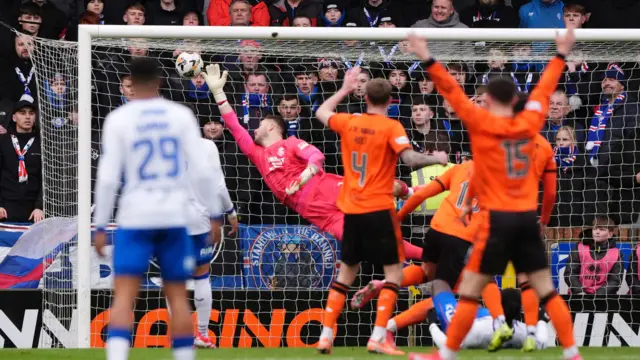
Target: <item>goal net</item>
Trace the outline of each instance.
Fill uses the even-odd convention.
[[[211,313],[210,334],[219,347],[280,346],[310,346],[318,340],[325,291],[338,270],[339,244],[330,234],[323,233],[278,202],[226,129],[203,77],[184,79],[175,72],[175,59],[181,51],[198,52],[206,64],[217,63],[230,72],[225,90],[242,124],[252,133],[266,114],[279,114],[287,121],[289,135],[296,136],[319,148],[326,155],[325,171],[342,175],[339,138],[313,118],[315,108],[339,89],[346,70],[359,65],[363,70],[358,89],[337,107],[339,112],[366,113],[363,99],[365,82],[375,77],[386,77],[393,86],[393,100],[387,114],[404,125],[416,151],[445,150],[454,164],[469,156],[469,137],[450,106],[439,96],[422,64],[407,52],[406,29],[361,29],[114,27],[88,27],[81,31],[80,44],[36,39],[30,54],[36,68],[43,156],[45,213],[47,217],[79,217],[79,239],[57,255],[43,278],[43,312],[54,318],[43,326],[40,347],[104,346],[113,279],[110,257],[99,258],[89,245],[92,190],[100,155],[101,131],[106,114],[129,101],[133,93],[127,67],[133,57],[155,58],[164,71],[160,95],[193,108],[205,135],[218,146],[228,187],[240,218],[240,231],[217,248],[211,274],[214,302]],[[639,285],[634,227],[640,208],[638,189],[635,179],[640,145],[637,137],[640,37],[636,32],[578,31],[579,43],[568,61],[568,69],[551,101],[549,120],[541,134],[552,143],[558,168],[558,200],[545,238],[555,284],[572,309],[579,345],[640,345],[637,337],[640,317],[632,308],[640,306],[628,293],[633,284]],[[483,103],[486,82],[495,77],[511,78],[523,94],[531,91],[555,49],[555,30],[494,30],[434,29],[420,31],[429,37],[432,54],[445,64],[474,102]],[[157,268],[151,260],[136,307],[133,347],[168,346],[167,312]],[[359,311],[346,309],[338,330],[337,345],[362,346],[370,334],[375,307],[367,306]],[[438,197],[423,204],[403,224],[403,237],[420,247],[431,216],[443,199]],[[433,167],[415,171],[399,163],[396,176],[411,186],[425,183],[445,170]],[[431,344],[426,325],[416,325],[399,332],[398,344]],[[400,292],[398,311],[429,295],[426,287],[417,287]],[[382,276],[379,268],[365,263],[353,289]],[[510,269],[496,281],[503,287],[515,287],[515,276]],[[599,233],[591,230],[595,220]]]

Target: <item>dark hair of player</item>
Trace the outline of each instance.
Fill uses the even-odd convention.
[[[519,289],[509,288],[507,289],[503,289],[501,293],[502,297],[502,304],[505,316],[506,323],[510,326],[514,320],[522,321],[522,313],[521,292]]]
[[[268,114],[263,118],[263,122],[265,120],[270,120],[276,123],[276,125],[280,128],[282,137],[286,139],[287,137],[287,125],[283,118],[281,116],[273,114]]]
[[[372,105],[378,105],[378,106],[387,104],[390,100],[392,88],[388,80],[380,78],[376,78],[368,82],[366,86],[366,96]]]
[[[152,59],[146,58],[137,58],[131,61],[130,68],[131,79],[134,85],[139,84],[143,84],[158,83],[160,76],[160,70],[158,62]]]
[[[517,88],[514,82],[510,79],[499,77],[500,78],[495,78],[490,81],[487,87],[487,94],[494,100],[499,103],[503,105],[510,105],[515,97],[517,92]]]
[[[528,94],[520,92],[516,93],[517,100],[514,106],[514,113],[517,113],[523,110],[528,100]]]

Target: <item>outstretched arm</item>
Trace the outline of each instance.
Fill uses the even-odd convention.
[[[316,118],[326,126],[329,126],[329,120],[335,113],[335,109],[342,101],[346,97],[353,91],[354,91],[357,85],[357,77],[360,72],[360,67],[355,67],[346,72],[341,89],[339,90],[322,104],[316,111]]]
[[[397,214],[398,219],[402,219],[409,214],[427,199],[434,196],[439,194],[447,190],[442,182],[437,178],[436,178],[427,185],[422,187],[411,196],[409,198],[404,204],[400,210]]]
[[[230,131],[232,135],[235,139],[241,151],[252,161],[257,147],[247,130],[240,124],[236,114],[232,107],[228,102],[225,94],[223,88],[226,82],[228,74],[226,70],[221,74],[219,64],[211,64],[206,67],[205,79],[209,88],[213,95],[226,126]]]
[[[297,140],[299,141],[295,148],[295,153],[298,157],[307,161],[307,167],[298,177],[298,178],[291,182],[285,190],[288,195],[291,195],[300,189],[299,188],[305,184],[322,168],[325,158],[321,151],[315,147],[301,140]]]

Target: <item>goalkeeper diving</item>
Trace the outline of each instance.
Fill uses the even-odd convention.
[[[338,209],[336,203],[343,177],[324,172],[323,167],[325,156],[315,147],[296,137],[286,137],[287,127],[282,118],[275,115],[268,115],[263,118],[254,133],[254,139],[240,123],[223,90],[228,75],[227,70],[221,73],[219,65],[211,64],[206,67],[205,80],[216,101],[225,124],[235,139],[240,149],[256,167],[267,185],[279,201],[295,211],[312,224],[342,240],[344,220],[344,213]],[[416,153],[412,150],[406,150],[401,155],[403,162],[412,167],[422,167],[433,164],[446,164],[449,159],[445,152],[435,152],[428,155]],[[422,249],[405,241],[405,252],[408,258],[419,259],[422,253]],[[409,190],[404,182],[396,181],[393,195],[401,197],[409,195]]]

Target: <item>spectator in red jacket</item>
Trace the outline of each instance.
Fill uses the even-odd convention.
[[[313,26],[317,26],[322,10],[322,2],[315,0],[277,0],[276,2],[269,6],[269,12],[271,20],[271,26],[292,26],[293,19],[297,16],[305,16],[310,18]]]
[[[212,0],[209,5],[206,14],[208,20],[208,24],[212,26],[227,26],[231,25],[231,13],[230,9],[231,5],[236,0]],[[241,1],[247,3],[251,7],[249,24],[252,26],[269,26],[270,20],[268,8],[264,1],[258,0]]]

